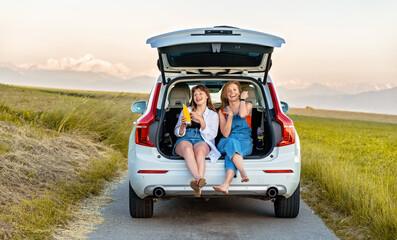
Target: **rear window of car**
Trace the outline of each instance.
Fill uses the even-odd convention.
[[[228,81],[222,80],[209,81],[205,81],[201,80],[202,81],[196,81],[184,82],[181,84],[185,84],[190,93],[191,89],[199,83],[204,84],[209,90],[211,98],[212,104],[213,102],[215,108],[219,108],[221,104],[221,91],[223,87]],[[249,94],[250,94],[248,100],[253,102],[254,107],[260,107],[265,106],[264,102],[263,97],[259,88],[256,84],[251,83],[244,81],[246,82],[240,82],[241,86],[244,91],[248,90]],[[165,105],[167,109],[170,108],[170,100],[173,96],[167,95],[166,101]],[[188,103],[192,99],[188,98],[190,99],[186,99],[180,102],[184,102]],[[175,87],[175,83],[168,91],[170,95],[171,89]],[[171,104],[173,108],[176,106]],[[183,105],[178,106],[181,108]]]
[[[166,54],[169,65],[173,67],[246,67],[252,67],[259,66],[262,62],[263,57],[272,52],[273,48],[263,46],[246,44],[232,43],[224,43],[220,44],[219,49],[214,51],[214,46],[210,43],[203,43],[199,44],[188,44],[166,47],[160,49],[160,52]]]

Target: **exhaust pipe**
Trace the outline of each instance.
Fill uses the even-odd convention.
[[[160,198],[164,196],[165,194],[165,190],[163,188],[159,187],[155,188],[153,191],[153,195],[158,198]]]
[[[278,194],[278,189],[275,187],[270,187],[267,191],[267,195],[271,198],[273,198],[277,196]]]

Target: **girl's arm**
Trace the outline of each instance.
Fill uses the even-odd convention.
[[[227,138],[230,135],[232,123],[233,117],[233,113],[230,108],[231,107],[227,107],[227,111],[228,116],[227,120],[220,109],[218,112],[220,128],[222,135]]]

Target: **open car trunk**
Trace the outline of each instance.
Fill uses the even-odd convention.
[[[263,87],[266,82],[271,63],[271,56],[275,47],[280,47],[286,41],[279,37],[264,33],[226,26],[218,26],[211,28],[203,28],[183,30],[160,35],[148,39],[147,43],[159,51],[158,66],[161,73],[162,83],[167,86],[162,102],[161,113],[155,115],[158,124],[155,145],[164,156],[171,159],[182,159],[177,156],[172,156],[172,151],[177,138],[174,134],[174,129],[183,105],[188,105],[190,98],[190,89],[200,81],[210,89],[211,97],[215,107],[220,107],[220,91],[225,83],[232,80],[238,80],[243,86],[243,90],[248,90],[253,106],[251,124],[254,147],[252,155],[244,158],[262,158],[272,152],[276,142],[280,138],[279,124],[271,120],[274,112],[270,111],[269,104],[266,99],[272,99],[265,96]],[[259,150],[255,148],[257,144],[257,128],[263,126],[264,140],[263,149]],[[222,136],[219,130],[216,140],[216,145]]]
[[[246,99],[253,104],[251,126],[251,136],[253,140],[253,150],[251,155],[245,157],[245,159],[252,159],[262,158],[270,154],[273,150],[277,138],[274,133],[274,128],[278,128],[279,124],[272,120],[272,113],[269,109],[267,101],[264,97],[264,90],[261,84],[251,78],[242,78],[244,77],[229,79],[231,78],[209,77],[200,79],[196,77],[194,78],[181,78],[172,80],[168,85],[162,101],[162,112],[158,114],[157,118],[159,122],[156,140],[156,145],[160,153],[165,157],[169,159],[182,160],[182,158],[172,154],[174,146],[177,138],[174,134],[174,130],[183,105],[188,105],[191,98],[190,93],[191,88],[201,82],[208,87],[210,91],[211,99],[217,111],[220,106],[220,94],[223,86],[227,81],[237,80],[241,83],[243,91],[248,91],[249,97]],[[263,128],[263,146],[258,149],[258,140],[257,131],[259,127]],[[218,134],[215,140],[216,146],[222,137],[221,131],[218,128]],[[220,158],[223,159],[224,155]]]

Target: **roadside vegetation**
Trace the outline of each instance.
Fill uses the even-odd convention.
[[[321,216],[329,227],[334,230],[337,236],[343,239],[396,239],[397,233],[397,124],[315,117],[291,115],[301,140],[303,197],[306,202]]]
[[[0,120],[14,122],[20,124],[27,124],[36,125],[59,132],[70,132],[82,135],[88,135],[97,141],[102,142],[111,147],[122,152],[126,157],[128,145],[128,139],[132,126],[133,121],[139,116],[131,113],[130,109],[132,102],[148,98],[148,94],[103,92],[80,91],[45,89],[34,89],[0,85],[0,94],[2,97],[0,100]]]
[[[143,99],[147,99],[148,94],[113,93],[16,87],[4,85],[0,85],[0,235],[0,239],[44,239],[51,238],[55,228],[65,224],[71,217],[76,203],[89,196],[97,194],[103,189],[105,182],[111,180],[126,168],[127,164],[126,160],[129,135],[135,121],[138,116],[131,113],[130,108],[132,102]]]
[[[71,218],[76,204],[83,199],[99,193],[106,182],[110,180],[126,169],[129,134],[138,115],[132,114],[130,108],[132,102],[148,99],[146,94],[81,91],[17,87],[0,85],[0,239],[51,239],[55,228],[66,224]],[[297,115],[290,115],[293,120],[300,137],[302,154],[302,197],[341,239],[394,239],[397,234],[397,124],[307,116]]]

